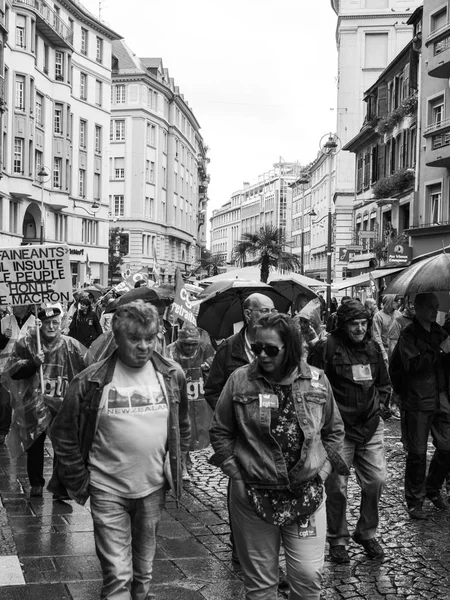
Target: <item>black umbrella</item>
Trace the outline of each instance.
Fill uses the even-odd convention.
[[[233,325],[244,320],[243,304],[246,298],[254,293],[261,293],[272,299],[275,307],[280,312],[286,312],[291,304],[290,300],[269,285],[261,282],[234,280],[225,280],[214,285],[214,289],[200,302],[197,325],[208,332],[214,339],[223,339],[233,334]]]

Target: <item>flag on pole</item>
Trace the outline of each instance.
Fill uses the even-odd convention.
[[[172,308],[174,318],[180,319],[195,326],[197,322],[196,318],[196,314],[198,314],[198,308],[200,301],[192,299],[191,294],[186,288],[179,268],[177,268],[175,278],[175,296]]]

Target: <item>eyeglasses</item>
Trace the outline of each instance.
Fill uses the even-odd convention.
[[[259,308],[255,309],[248,309],[249,311],[254,312],[259,312],[263,314],[276,313],[278,313],[278,310],[275,308]]]
[[[268,357],[273,357],[277,356],[282,349],[284,349],[283,345],[280,349],[276,346],[272,345],[263,345],[256,343],[251,343],[250,346],[253,353],[258,356],[264,351]]]

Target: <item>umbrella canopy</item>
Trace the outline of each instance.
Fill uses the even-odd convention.
[[[261,282],[232,280],[227,282],[223,282],[221,288],[211,291],[202,301],[199,306],[199,313],[197,319],[197,325],[208,332],[214,339],[223,339],[233,334],[233,325],[244,320],[243,304],[246,298],[254,293],[261,293],[271,298],[276,308],[281,312],[285,312],[289,309],[290,301],[271,286]]]
[[[392,280],[385,290],[385,294],[409,295],[421,293],[433,292],[450,291],[450,254],[442,253],[419,262],[407,268]]]
[[[89,293],[93,295],[96,301],[104,292],[107,289],[95,284],[94,285],[79,289],[77,292],[82,293]]]
[[[214,283],[217,281],[232,279],[236,279],[251,280],[260,282],[260,268],[257,266],[242,267],[244,268],[233,269],[215,276],[204,279],[199,282],[201,285],[205,284]],[[271,271],[269,275],[268,282],[269,284],[272,280],[287,279],[294,277],[304,285],[310,287],[326,287],[326,283],[306,276],[291,272],[292,273],[282,273],[278,271]]]
[[[309,286],[302,282],[302,276],[294,273],[293,273],[288,276],[281,278],[274,278],[270,280],[270,285],[285,296],[292,302],[294,302],[298,295],[301,294],[305,295],[308,301],[318,296]]]

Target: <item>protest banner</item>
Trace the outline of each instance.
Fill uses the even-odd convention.
[[[197,323],[196,316],[200,302],[192,299],[191,294],[186,288],[180,271],[178,268],[176,271],[175,296],[172,308],[174,317],[178,318],[195,326]]]
[[[69,302],[72,296],[71,289],[71,279],[69,247],[65,245],[31,245],[18,247],[0,248],[0,305],[20,306],[34,304],[51,304]]]

